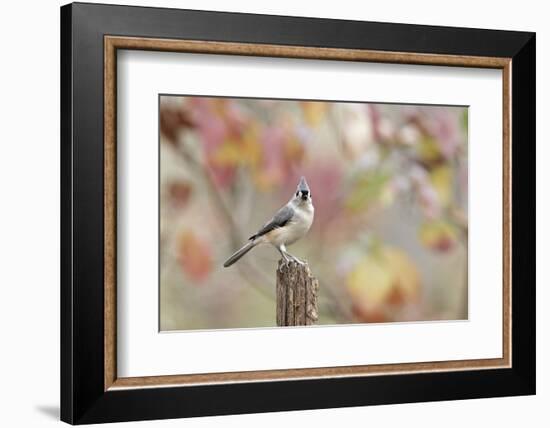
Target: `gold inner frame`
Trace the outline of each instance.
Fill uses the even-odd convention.
[[[105,390],[128,388],[174,386],[279,380],[368,376],[372,375],[451,371],[477,369],[491,369],[511,367],[511,195],[511,58],[409,53],[329,48],[240,43],[109,36],[104,36],[104,386]],[[503,346],[501,358],[390,364],[367,365],[233,372],[117,378],[116,337],[116,185],[116,119],[117,49],[272,57],[411,64],[488,68],[501,69],[503,85],[503,288]]]

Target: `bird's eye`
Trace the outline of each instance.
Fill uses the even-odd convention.
[[[297,198],[299,196],[299,192],[297,191],[295,195]]]

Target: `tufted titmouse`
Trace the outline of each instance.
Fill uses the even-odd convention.
[[[258,232],[250,237],[248,242],[241,248],[237,251],[224,263],[224,267],[228,267],[232,265],[253,248],[258,245],[264,243],[269,243],[275,247],[280,253],[284,260],[288,263],[293,261],[302,264],[304,263],[287,252],[286,245],[290,245],[303,237],[308,231],[312,224],[314,216],[314,208],[312,202],[311,193],[308,185],[304,177],[301,177],[295,193],[288,203],[277,212],[270,221],[263,226]]]

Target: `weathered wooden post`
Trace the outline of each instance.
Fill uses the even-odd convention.
[[[287,264],[282,258],[278,264],[276,283],[276,321],[278,326],[296,326],[311,325],[316,323],[318,319],[317,297],[319,285],[318,280],[312,276],[307,263],[303,265],[293,262]]]

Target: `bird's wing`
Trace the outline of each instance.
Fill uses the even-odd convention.
[[[250,237],[250,239],[254,239],[263,235],[277,228],[285,226],[292,218],[294,215],[294,209],[287,205],[280,209],[269,222],[264,225],[256,234]]]

